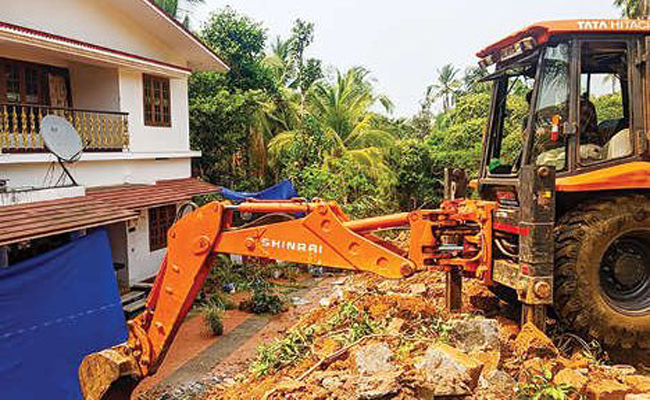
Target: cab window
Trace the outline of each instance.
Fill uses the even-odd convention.
[[[538,58],[538,54],[532,54],[507,68],[495,73],[495,93],[494,114],[491,126],[492,134],[490,144],[490,154],[488,168],[490,174],[503,174],[508,175],[517,173],[521,163],[530,110],[535,72]]]
[[[532,118],[532,160],[535,165],[553,166],[559,171],[566,169],[567,138],[563,133],[565,125],[569,117],[569,73],[570,69],[569,44],[561,43],[556,45],[548,46],[544,52],[541,68],[542,68],[535,106]]]
[[[582,164],[589,164],[628,156],[633,153],[633,142],[630,129],[629,93],[628,86],[628,50],[626,41],[606,41],[586,41],[581,44],[581,65],[579,121],[579,158]]]

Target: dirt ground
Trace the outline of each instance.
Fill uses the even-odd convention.
[[[295,305],[286,312],[275,316],[261,316],[229,311],[224,316],[225,334],[219,338],[210,337],[196,314],[185,322],[161,370],[137,389],[141,399],[321,399],[429,399],[447,397],[479,399],[611,398],[629,399],[625,395],[650,394],[650,376],[645,365],[619,365],[595,347],[572,339],[576,336],[560,329],[551,318],[548,336],[531,325],[520,327],[517,322],[519,310],[499,300],[476,280],[465,280],[462,312],[449,314],[444,307],[444,274],[430,270],[399,281],[382,279],[370,274],[316,278],[304,283],[304,288],[287,296]]]
[[[266,326],[240,347],[232,354],[221,362],[217,367],[212,370],[214,374],[225,376],[232,376],[245,370],[251,360],[256,354],[256,349],[259,345],[267,343],[278,337],[278,335],[285,333],[289,327],[293,326],[306,312],[318,306],[319,300],[331,293],[333,284],[341,280],[341,277],[325,277],[323,278],[317,278],[313,287],[299,296],[305,303],[292,307],[289,311],[273,317]]]
[[[150,390],[162,382],[185,363],[195,357],[202,351],[220,341],[234,329],[245,321],[252,317],[252,314],[236,310],[224,311],[224,334],[221,336],[213,336],[206,327],[200,315],[195,312],[189,315],[185,321],[181,326],[177,335],[162,365],[156,374],[143,380],[137,387],[133,397],[137,398],[146,391]]]
[[[217,347],[226,342],[234,334],[248,333],[252,336],[241,343],[209,372],[200,371],[184,374],[183,385],[187,385],[195,381],[200,381],[212,376],[223,377],[233,376],[245,370],[249,362],[256,354],[256,348],[261,344],[267,343],[280,335],[297,322],[306,311],[318,306],[318,300],[332,292],[332,284],[341,280],[341,276],[329,276],[316,278],[301,275],[296,282],[306,287],[287,296],[289,302],[294,301],[299,304],[291,304],[289,310],[278,315],[258,317],[253,314],[237,310],[226,310],[223,315],[224,331],[223,336],[215,336],[210,333],[198,312],[191,312],[182,325],[162,365],[156,374],[143,380],[133,393],[132,399],[158,399],[180,386],[173,378],[186,364],[199,357],[210,348]],[[231,297],[236,304],[248,297],[249,293],[238,293]],[[258,323],[247,328],[245,323],[254,318],[263,321],[261,330]]]

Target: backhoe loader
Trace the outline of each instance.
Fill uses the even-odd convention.
[[[417,211],[351,221],[336,204],[317,199],[310,201],[299,199],[281,202],[249,201],[236,205],[214,201],[181,218],[168,232],[168,249],[143,314],[128,322],[128,342],[86,357],[79,370],[80,384],[87,399],[100,399],[121,384],[126,386],[155,373],[218,253],[236,254],[375,273],[388,278],[399,279],[429,268],[446,271],[446,303],[451,311],[460,309],[462,277],[479,279],[499,294],[516,298],[522,305],[522,322],[532,322],[544,329],[547,308],[552,307],[558,318],[577,332],[613,347],[640,350],[650,349],[650,212],[649,85],[650,20],[573,20],[539,23],[526,28],[478,52],[481,65],[492,70],[483,78],[493,86],[488,126],[483,137],[483,154],[478,177],[470,183],[462,169],[445,171],[445,200],[439,209]],[[398,248],[374,234],[379,230],[410,227],[409,249]],[[512,123],[511,104],[513,96],[525,92],[530,109],[521,122]],[[244,212],[261,217],[245,225],[233,222]],[[467,186],[474,188],[473,198],[466,197]]]

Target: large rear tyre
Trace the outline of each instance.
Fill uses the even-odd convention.
[[[555,307],[559,318],[570,327],[611,347],[649,349],[650,345],[650,198],[640,195],[630,195],[603,199],[581,205],[561,218],[556,229],[555,280]]]

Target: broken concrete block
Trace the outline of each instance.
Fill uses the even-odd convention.
[[[421,389],[419,394],[424,398],[432,398],[435,396],[457,396],[470,395],[477,385],[478,381],[483,365],[481,362],[470,357],[459,350],[444,344],[436,344],[429,347],[422,361],[415,366],[423,371],[426,379],[425,385]]]
[[[624,385],[613,379],[606,379],[590,382],[587,386],[586,394],[589,400],[624,400],[628,392],[630,391],[628,386]]]
[[[482,376],[485,376],[498,368],[501,360],[501,353],[497,350],[492,350],[490,351],[473,351],[469,353],[469,356],[483,363],[484,365],[482,372]]]
[[[650,400],[650,394],[628,394],[625,396],[625,400]]]
[[[397,380],[401,372],[397,371],[396,372],[380,373],[369,375],[358,376],[352,379],[352,385],[354,388],[356,399],[361,400],[377,400],[389,398],[399,393],[401,389],[401,386]]]
[[[532,323],[528,322],[523,326],[514,343],[514,350],[517,355],[524,357],[532,356],[543,357],[554,357],[558,355],[558,350],[550,338],[547,336]]]
[[[513,377],[501,370],[494,370],[490,372],[482,374],[482,375],[479,381],[479,389],[486,391],[500,398],[514,398],[515,390],[517,383]]]
[[[392,334],[399,334],[406,321],[404,319],[398,318],[393,318],[387,327],[387,333]]]
[[[498,350],[500,345],[499,334],[499,325],[497,321],[493,319],[482,319],[457,320],[451,321],[452,328],[450,332],[450,338],[453,344],[458,348],[466,352],[488,350]]]
[[[389,361],[393,357],[393,353],[387,345],[383,343],[378,343],[365,346],[359,349],[355,354],[356,370],[362,374],[374,374],[394,371],[397,367]]]
[[[636,375],[627,375],[624,379],[625,384],[627,384],[631,388],[634,393],[644,393],[650,394],[650,376]]]
[[[586,385],[588,380],[582,373],[574,369],[564,368],[557,373],[553,379],[553,382],[558,385],[567,385],[571,387],[580,392],[582,392]]]
[[[427,290],[427,286],[423,283],[418,283],[420,284],[415,284],[411,286],[410,287],[410,293],[414,295],[423,295]]]

